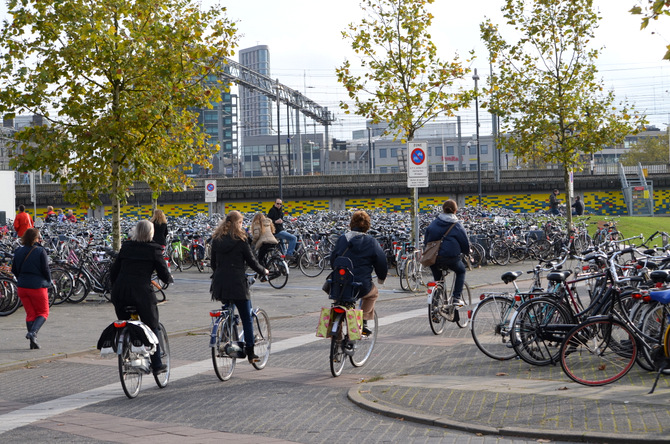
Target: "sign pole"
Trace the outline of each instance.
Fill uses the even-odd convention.
[[[413,226],[412,230],[414,239],[414,244],[417,249],[419,248],[419,237],[420,239],[419,226],[418,197],[418,187],[428,187],[428,173],[427,146],[426,142],[408,142],[407,169],[408,187],[413,188],[412,197],[412,211],[414,215]]]

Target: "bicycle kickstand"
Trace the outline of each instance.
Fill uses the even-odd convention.
[[[664,359],[663,363],[659,369],[656,376],[654,383],[651,389],[648,393],[649,394],[653,394],[654,391],[656,387],[661,374],[667,368],[669,363],[669,359]]]

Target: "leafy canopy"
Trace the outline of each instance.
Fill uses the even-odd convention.
[[[336,71],[338,80],[347,89],[349,98],[353,100],[352,110],[346,102],[339,103],[346,114],[353,112],[370,119],[375,123],[388,122],[391,134],[404,140],[412,140],[416,130],[440,114],[451,116],[455,111],[469,102],[471,98],[470,92],[454,88],[455,81],[461,79],[467,72],[455,56],[452,61],[444,62],[439,59],[429,31],[433,17],[425,8],[435,0],[362,0],[361,7],[366,15],[358,24],[349,24],[348,29],[342,32],[344,39],[350,41],[352,48],[360,58],[361,75],[356,74],[350,61],[346,60]]]
[[[634,15],[642,15],[641,25],[641,29],[645,29],[649,24],[651,20],[658,20],[663,15],[670,15],[670,1],[666,0],[647,0],[642,2],[647,4],[645,8],[639,5],[634,6],[629,12]],[[665,60],[670,60],[670,45],[666,45],[667,50],[663,58]]]

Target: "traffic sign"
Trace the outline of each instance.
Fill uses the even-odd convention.
[[[205,183],[205,202],[217,202],[216,181],[217,180],[207,180]]]
[[[413,188],[424,187],[428,187],[428,171],[427,146],[427,142],[408,142],[408,157],[407,167],[408,187]]]

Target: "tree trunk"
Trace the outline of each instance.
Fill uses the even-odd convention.
[[[566,213],[566,229],[569,233],[572,229],[573,225],[571,208],[572,196],[573,192],[570,180],[571,172],[571,167],[564,165],[564,180],[566,201],[565,205]]]

